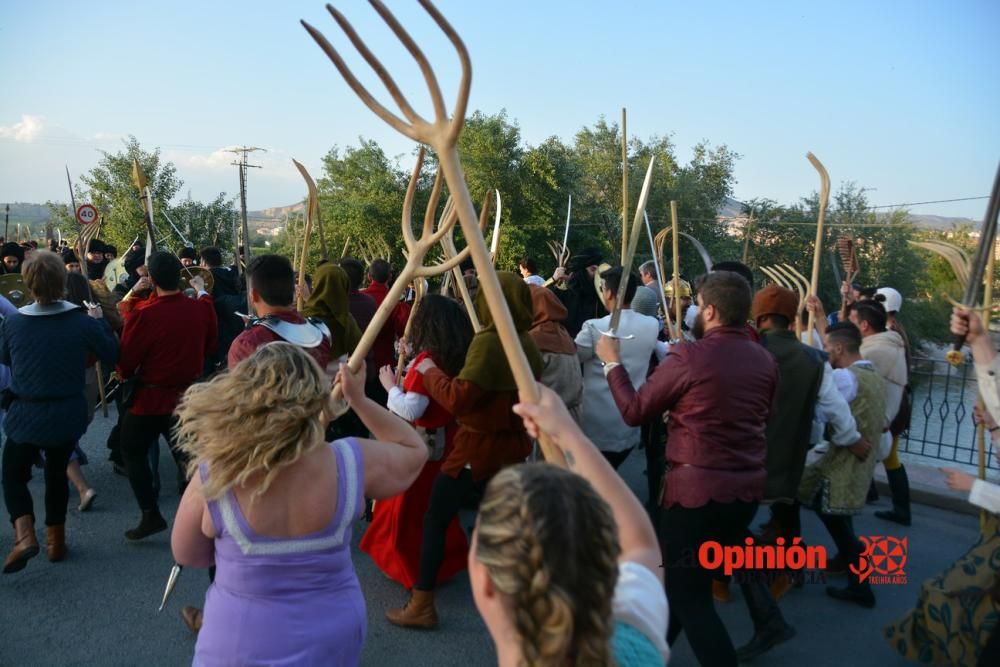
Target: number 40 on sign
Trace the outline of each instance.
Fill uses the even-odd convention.
[[[76,210],[76,219],[79,223],[84,225],[92,223],[98,218],[98,210],[92,204],[81,204]]]

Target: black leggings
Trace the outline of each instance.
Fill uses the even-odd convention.
[[[852,517],[848,515],[837,515],[827,514],[817,511],[817,515],[827,529],[841,556],[847,564],[857,566],[862,549],[858,539],[854,531]],[[848,569],[847,573],[849,584],[857,585],[858,578]]]
[[[178,468],[178,472],[186,478],[187,457],[177,448],[171,431],[177,419],[171,415],[136,415],[128,411],[122,421],[120,436],[121,451],[132,489],[141,510],[146,511],[158,510],[157,496],[154,486],[148,455],[150,448],[156,445],[161,434],[167,441]]]
[[[420,571],[417,583],[414,588],[423,591],[434,591],[439,570],[443,562],[448,528],[452,520],[463,506],[478,502],[485,485],[473,480],[471,470],[464,468],[456,478],[439,472],[433,484],[429,506],[424,519],[420,561]]]
[[[645,450],[647,473],[647,486],[648,490],[647,503],[647,508],[657,508],[661,502],[661,491],[665,466],[665,446],[664,442],[665,428],[661,418],[657,417],[654,421],[641,425],[641,438],[644,444]]]
[[[2,465],[2,480],[4,499],[12,523],[17,519],[26,515],[34,517],[32,497],[27,485],[31,477],[31,468],[37,459],[42,448],[36,445],[16,442],[8,437],[3,450]],[[45,506],[47,526],[57,526],[65,524],[69,493],[66,469],[75,445],[71,442],[54,448],[44,447]]]
[[[705,541],[715,541],[724,546],[741,545],[757,509],[757,502],[720,503],[712,501],[705,505],[697,508],[685,508],[679,505],[661,509],[658,524],[658,534],[664,556],[666,593],[670,604],[670,616],[668,642],[672,644],[683,630],[687,632],[688,642],[700,664],[725,667],[737,665],[736,651],[726,629],[715,609],[711,590],[713,571],[701,568],[698,563],[698,549]]]

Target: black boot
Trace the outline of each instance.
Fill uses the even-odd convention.
[[[847,587],[841,588],[830,586],[826,587],[826,593],[831,597],[840,600],[853,602],[865,608],[873,608],[876,603],[875,598],[870,585],[866,582],[862,584],[857,584],[854,575],[851,575],[851,582]]]
[[[872,479],[866,498],[866,504],[872,504],[876,503],[879,499],[879,494],[874,479]]]
[[[898,469],[886,471],[888,481],[892,495],[892,510],[875,512],[876,517],[906,526],[911,526],[910,491],[907,474],[902,464]]]
[[[136,527],[125,532],[125,537],[130,540],[135,541],[140,540],[167,529],[167,523],[158,510],[155,509],[150,511],[143,511],[141,521]]]
[[[741,589],[754,625],[754,635],[747,644],[737,649],[737,657],[742,662],[749,662],[777,645],[794,637],[797,631],[786,623],[776,602],[764,582],[754,575],[758,573],[751,573],[750,581],[741,583]]]

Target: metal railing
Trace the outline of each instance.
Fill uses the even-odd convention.
[[[912,418],[908,429],[900,438],[900,451],[913,455],[977,467],[979,461],[976,428],[973,418],[973,410],[978,394],[975,372],[971,359],[967,357],[961,366],[953,367],[946,360],[914,356],[909,380],[912,390]],[[987,467],[995,470],[1000,469],[994,456],[991,440],[987,436]]]

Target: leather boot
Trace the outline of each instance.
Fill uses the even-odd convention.
[[[143,511],[141,521],[136,527],[125,532],[125,537],[130,540],[134,541],[143,539],[149,536],[167,529],[167,523],[158,510],[154,510],[148,511]]]
[[[741,589],[754,625],[754,635],[748,643],[737,649],[737,657],[742,662],[750,661],[766,652],[775,646],[794,637],[797,631],[786,623],[777,604],[763,581],[755,577],[741,584]]]
[[[182,618],[185,624],[191,632],[197,634],[201,629],[203,621],[203,611],[199,608],[188,606],[182,607],[181,614]]]
[[[893,509],[888,511],[876,511],[874,516],[906,526],[911,526],[910,495],[910,489],[905,468],[901,465],[898,469],[886,471],[887,477],[891,492]]]
[[[438,619],[434,603],[434,592],[412,589],[410,598],[404,607],[386,610],[386,618],[395,625],[405,627],[430,629],[436,627]]]
[[[57,562],[62,561],[65,557],[66,552],[65,537],[65,524],[56,526],[48,526],[46,531],[47,535],[47,557],[50,562]]]
[[[26,565],[28,561],[39,553],[40,549],[35,530],[33,517],[29,515],[18,517],[14,522],[15,534],[15,545],[4,561],[3,573],[13,573],[22,570]]]

